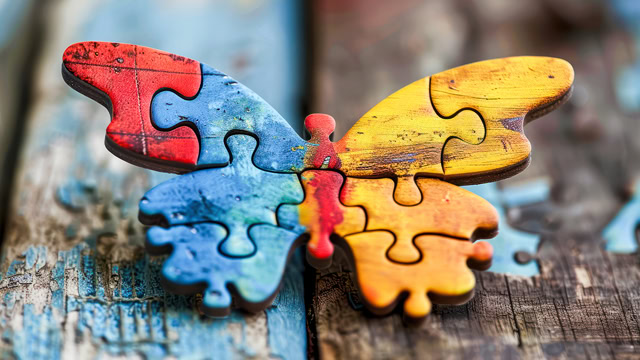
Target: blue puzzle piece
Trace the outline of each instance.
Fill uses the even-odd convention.
[[[164,250],[171,245],[171,254],[164,264],[162,270],[162,275],[168,286],[177,292],[190,293],[203,291],[203,311],[212,316],[225,316],[229,314],[232,302],[232,291],[238,295],[236,303],[246,310],[255,311],[263,308],[272,301],[282,279],[288,258],[297,245],[298,234],[279,227],[263,224],[252,226],[249,231],[250,237],[256,242],[257,250],[253,256],[244,258],[232,258],[221,255],[218,250],[226,235],[226,229],[219,224],[209,223],[202,223],[191,226],[175,226],[170,228],[152,227],[147,233],[147,248]]]
[[[224,139],[229,133],[246,132],[256,135],[260,142],[254,158],[255,165],[263,170],[289,172],[298,171],[304,167],[304,157],[308,145],[274,109],[254,92],[223,73],[206,65],[202,65],[203,81],[199,94],[192,100],[183,98],[169,90],[160,92],[154,97],[151,106],[152,122],[161,129],[170,129],[182,125],[188,125],[197,129],[200,142],[199,166],[223,165],[229,163],[229,154],[224,145]]]
[[[263,223],[276,225],[276,209],[279,204],[302,202],[304,197],[302,188],[297,175],[267,172],[256,168],[251,161],[251,155],[256,146],[256,140],[248,135],[233,135],[226,140],[233,156],[231,165],[221,168],[203,169],[174,178],[155,187],[146,193],[140,203],[140,218],[144,223],[151,224],[158,223],[158,216],[171,226],[193,224],[203,222],[218,222],[226,225],[229,233],[228,238],[220,244],[220,253],[232,257],[249,257],[257,250],[248,235],[248,229],[252,224]]]
[[[537,181],[528,183],[522,186],[514,186],[500,190],[496,183],[490,183],[464,187],[490,202],[496,209],[499,215],[500,221],[499,233],[495,238],[487,240],[495,248],[491,267],[488,271],[524,276],[533,276],[539,274],[539,269],[535,260],[525,264],[518,263],[515,258],[516,252],[525,252],[536,255],[540,240],[540,235],[524,232],[514,228],[509,225],[505,210],[505,206],[521,206],[543,201],[549,197],[549,186],[546,181]]]
[[[611,222],[603,230],[602,235],[606,242],[605,248],[608,251],[619,253],[632,253],[638,250],[638,243],[636,237],[636,230],[640,223],[640,193],[637,191],[639,183],[634,186],[634,193],[632,198],[628,203],[624,205]]]

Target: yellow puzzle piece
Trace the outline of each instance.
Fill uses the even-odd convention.
[[[432,76],[431,81],[431,97],[435,109],[443,116],[449,116],[462,109],[473,109],[479,112],[483,119],[486,127],[486,138],[478,145],[471,145],[455,138],[446,143],[443,152],[443,163],[445,179],[459,183],[481,183],[509,177],[523,170],[528,164],[531,150],[531,146],[523,131],[524,124],[553,110],[569,98],[574,78],[573,68],[568,62],[556,58],[527,56],[497,59],[478,62],[451,69]]]

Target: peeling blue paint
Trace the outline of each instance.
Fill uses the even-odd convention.
[[[97,296],[96,287],[90,284],[108,284],[107,273],[110,277],[115,272],[96,270],[111,266],[104,259],[96,255],[96,250],[82,243],[67,251],[60,251],[56,263],[44,265],[44,271],[50,267],[52,300],[41,311],[37,311],[34,304],[24,303],[24,295],[29,285],[10,288],[0,287],[4,293],[0,308],[4,313],[19,311],[23,312],[23,330],[17,331],[5,327],[1,339],[11,344],[12,352],[2,355],[28,359],[57,359],[61,357],[63,329],[63,320],[73,313],[79,314],[75,332],[90,337],[89,341],[97,346],[101,353],[113,355],[127,355],[140,354],[152,358],[174,355],[189,358],[206,358],[218,353],[222,359],[240,353],[248,355],[255,353],[250,336],[243,336],[239,343],[229,334],[229,325],[236,324],[245,330],[246,320],[244,313],[234,311],[228,319],[211,319],[200,316],[194,308],[196,298],[166,294],[159,285],[160,262],[145,255],[112,267],[121,276],[115,287],[128,290],[122,292],[123,296]],[[268,342],[273,355],[287,359],[303,359],[306,355],[305,306],[302,298],[303,286],[301,275],[302,261],[299,255],[286,272],[282,289],[271,307],[266,310],[268,331]],[[36,254],[35,264],[42,256],[46,258],[46,247],[29,247],[26,254]],[[68,280],[73,273],[78,277],[77,290],[65,288],[65,276]],[[14,267],[15,277],[24,275],[29,271],[34,272],[36,268]],[[130,285],[135,283],[143,284],[140,288]],[[77,296],[69,295],[77,291]]]
[[[58,204],[68,211],[73,220],[64,226],[63,239],[41,239],[16,258],[3,257],[0,275],[0,333],[5,344],[0,351],[0,358],[38,358],[59,359],[65,342],[99,349],[97,355],[140,355],[150,358],[171,356],[183,358],[237,358],[258,351],[249,334],[237,340],[231,328],[247,329],[249,316],[235,311],[229,319],[215,320],[202,317],[196,310],[197,298],[166,294],[160,285],[161,260],[143,255],[139,235],[119,240],[140,254],[129,260],[116,260],[98,250],[101,235],[115,232],[124,220],[134,224],[139,199],[144,190],[173,176],[113,166],[96,160],[95,134],[102,134],[108,121],[105,111],[103,123],[87,117],[86,109],[77,106],[78,95],[72,92],[60,93],[55,86],[42,91],[56,94],[44,118],[30,118],[35,125],[28,135],[22,158],[37,159],[51,152],[52,146],[61,146],[70,151],[68,178],[59,184],[54,194]],[[281,0],[263,2],[250,9],[244,9],[240,3],[175,2],[162,7],[150,0],[123,2],[106,0],[90,9],[81,26],[73,28],[68,39],[55,38],[62,48],[52,52],[61,55],[65,45],[89,39],[139,43],[201,59],[235,74],[239,80],[259,93],[287,119],[296,121],[295,129],[300,129],[301,119],[297,105],[300,92],[300,58],[296,56],[299,32],[290,30],[298,27],[297,5]],[[306,354],[302,276],[299,269],[291,272],[288,267],[283,287],[274,303],[280,305],[267,309],[268,342],[271,356],[286,359],[304,359]],[[105,210],[90,222],[104,221],[105,225],[101,230],[85,236],[87,218],[85,212],[102,206]],[[41,294],[46,289],[51,297],[34,301],[27,294]],[[239,59],[251,65],[245,69],[236,69],[234,63]],[[22,326],[14,327],[10,320],[21,315]],[[13,216],[25,216],[23,207],[19,206]],[[16,195],[18,203],[29,195],[21,193]],[[69,334],[63,326],[75,326]],[[270,37],[264,38],[264,29],[269,29]],[[225,35],[210,39],[212,33]],[[53,8],[61,10],[57,2]],[[63,354],[70,358],[77,354]]]

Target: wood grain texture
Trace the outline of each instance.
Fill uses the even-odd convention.
[[[367,231],[386,230],[395,235],[395,240],[385,253],[391,260],[401,263],[416,263],[424,256],[414,243],[414,238],[420,234],[436,234],[466,239],[489,237],[493,236],[498,226],[498,215],[494,207],[479,196],[456,186],[440,180],[423,178],[417,180],[418,187],[424,196],[421,202],[414,206],[403,206],[396,203],[393,199],[394,182],[390,179],[369,179],[347,178],[339,199],[347,206],[363,206],[367,215]]]
[[[421,259],[413,264],[400,264],[390,261],[387,257],[387,250],[395,240],[394,235],[386,231],[370,231],[346,236],[347,250],[352,255],[358,286],[362,299],[370,311],[379,315],[385,315],[392,311],[405,295],[403,302],[403,314],[410,322],[422,320],[431,312],[431,302],[460,304],[469,300],[473,295],[475,276],[467,266],[481,270],[485,269],[491,264],[492,248],[488,242],[472,243],[466,240],[437,235],[418,235],[414,241],[415,245],[421,252]]]
[[[508,185],[543,176],[551,178],[551,198],[545,203],[510,207],[505,216],[512,227],[541,234],[540,248],[535,256],[540,265],[540,276],[524,277],[485,272],[476,274],[475,298],[463,306],[435,305],[426,322],[416,329],[403,327],[400,314],[379,318],[365,314],[346,258],[338,262],[339,254],[331,268],[317,272],[317,285],[310,313],[316,324],[316,346],[320,359],[488,359],[634,359],[638,357],[640,337],[638,315],[640,276],[638,254],[613,254],[605,251],[601,232],[628,199],[621,195],[624,186],[640,168],[637,160],[640,148],[637,136],[640,130],[639,114],[621,112],[612,87],[617,62],[626,45],[618,43],[621,38],[628,39],[622,31],[612,38],[611,27],[594,29],[597,19],[609,14],[606,3],[592,4],[596,12],[584,11],[584,2],[554,0],[537,2],[435,0],[427,2],[400,0],[393,3],[378,1],[374,7],[369,0],[346,2],[325,0],[316,2],[317,54],[316,111],[320,107],[340,119],[352,119],[373,105],[381,97],[424,73],[436,73],[451,66],[489,58],[519,54],[543,54],[567,59],[575,69],[576,79],[574,94],[568,104],[527,126],[527,136],[534,148],[531,164],[525,171],[500,185]]]
[[[250,37],[253,27],[281,25],[289,18],[289,8],[282,3],[268,2],[252,9],[254,17],[247,21],[244,9],[235,4],[184,3],[180,1],[165,1],[162,8],[150,0],[130,3],[65,0],[41,4],[47,11],[43,45],[38,52],[33,87],[35,96],[27,118],[22,119],[28,126],[18,168],[11,173],[15,178],[8,230],[3,239],[0,288],[0,357],[26,359],[137,357],[156,358],[170,357],[215,358],[228,359],[245,357],[299,359],[307,357],[302,257],[296,256],[287,271],[282,289],[270,307],[256,315],[234,310],[228,320],[215,320],[202,316],[198,309],[203,298],[180,296],[165,293],[160,284],[161,258],[144,256],[144,229],[136,218],[137,202],[150,187],[166,180],[170,176],[137,169],[112,156],[102,145],[108,114],[103,108],[70,90],[60,78],[60,56],[68,44],[87,39],[119,40],[142,43],[161,48],[175,48],[203,59],[220,57],[219,63],[231,64],[231,59],[241,58],[254,69],[273,69],[257,71],[274,75],[291,70],[293,41],[283,41],[285,33],[266,39]],[[186,34],[217,32],[228,28],[231,23],[247,31],[232,32],[227,39],[236,46],[206,41],[218,51],[212,52],[199,41],[185,41]],[[293,78],[288,74],[279,80],[286,92],[279,91],[279,85],[270,86],[270,96],[287,111],[294,107],[286,94],[295,89]],[[284,50],[254,56],[251,50],[258,44]],[[259,89],[258,83],[245,73],[243,78]]]
[[[526,122],[548,113],[567,100],[574,81],[574,71],[569,63],[561,59],[542,57],[512,57],[477,62],[441,72],[431,77],[430,92],[434,107],[442,116],[450,116],[462,109],[474,109],[482,116],[486,130],[485,138],[479,146],[473,146],[458,139],[451,139],[446,145],[443,151],[443,167],[446,178],[473,183],[482,182],[482,179],[501,179],[512,175],[527,164],[532,147],[524,133],[523,127]],[[472,176],[476,178],[465,180],[461,180]]]

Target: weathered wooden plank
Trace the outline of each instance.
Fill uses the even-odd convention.
[[[512,180],[517,182],[544,175],[552,179],[552,199],[545,203],[515,207],[506,213],[513,227],[541,233],[541,247],[536,255],[540,268],[540,275],[529,277],[512,276],[488,272],[476,274],[475,298],[463,306],[436,305],[427,321],[419,327],[403,327],[400,313],[379,319],[363,311],[346,261],[336,261],[331,268],[318,272],[309,319],[315,322],[317,347],[320,359],[385,358],[637,358],[639,351],[638,292],[640,271],[636,254],[612,254],[603,250],[604,241],[599,234],[620,207],[623,199],[617,196],[637,168],[638,147],[634,137],[638,129],[637,114],[626,116],[617,108],[607,85],[611,83],[611,59],[605,50],[604,37],[592,34],[583,38],[579,25],[555,33],[553,16],[539,2],[514,5],[510,2],[440,1],[418,4],[407,0],[388,5],[383,3],[322,1],[316,2],[315,27],[318,38],[315,60],[320,70],[315,80],[317,97],[313,110],[333,113],[344,132],[350,124],[342,119],[359,115],[378,98],[411,80],[457,65],[484,58],[521,54],[543,54],[565,58],[575,67],[577,83],[574,100],[559,111],[530,125],[526,132],[534,148],[531,167]],[[562,11],[562,2],[554,1],[553,11]]]
[[[201,298],[170,295],[160,287],[158,277],[162,259],[146,256],[143,251],[144,228],[137,221],[137,203],[144,192],[169,176],[138,169],[124,163],[107,152],[102,142],[109,115],[104,109],[69,90],[60,77],[61,52],[72,42],[88,39],[142,43],[179,52],[228,67],[232,73],[258,89],[272,76],[282,75],[265,96],[284,112],[295,113],[296,73],[289,71],[297,66],[295,32],[285,31],[295,23],[295,9],[284,2],[207,4],[199,2],[188,4],[178,1],[163,2],[163,8],[150,1],[123,3],[109,1],[98,3],[70,0],[47,4],[46,33],[35,73],[34,92],[38,95],[31,107],[27,133],[16,173],[8,229],[4,239],[0,283],[0,327],[3,341],[0,345],[2,357],[35,358],[125,356],[209,358],[269,357],[298,359],[306,357],[306,334],[301,263],[299,259],[288,268],[283,287],[272,306],[265,311],[250,315],[237,311],[225,320],[207,319],[196,311]],[[266,41],[257,30],[265,27],[281,29]],[[213,41],[210,34],[220,34]]]

